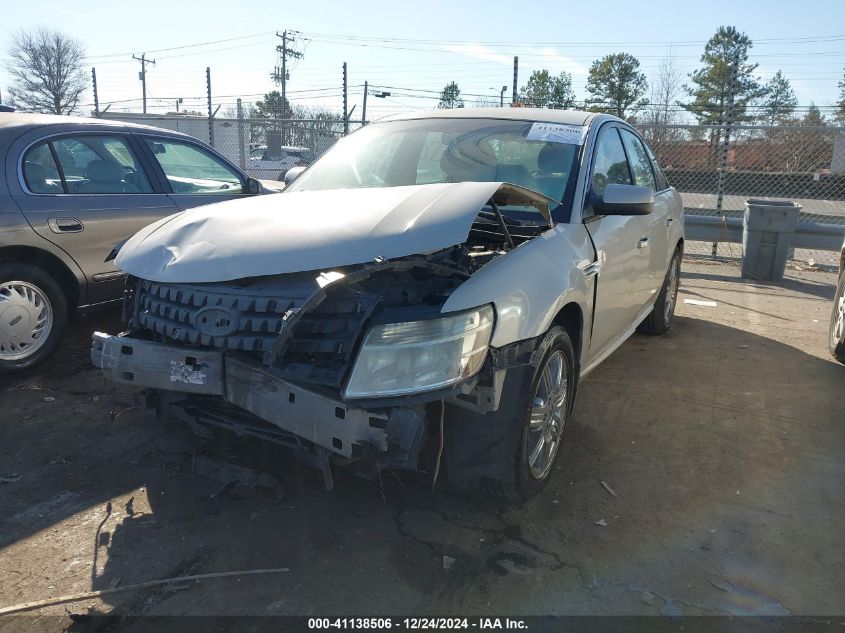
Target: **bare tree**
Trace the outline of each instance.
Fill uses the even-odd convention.
[[[651,83],[651,92],[648,107],[642,116],[641,122],[647,126],[643,130],[647,139],[656,151],[660,151],[662,145],[681,140],[684,135],[683,129],[671,127],[681,122],[678,101],[683,94],[684,77],[675,59],[671,54],[661,62],[659,68]]]
[[[57,114],[71,114],[77,107],[81,98],[88,86],[87,77],[84,71],[85,49],[79,41],[63,33],[42,28],[34,31],[20,31],[12,36],[12,41],[8,51],[9,59],[6,65],[12,80],[8,90],[13,105],[24,110]]]

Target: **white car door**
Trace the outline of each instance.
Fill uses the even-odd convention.
[[[649,226],[647,234],[648,240],[645,255],[648,260],[649,302],[655,299],[663,284],[673,250],[669,248],[669,237],[674,221],[671,205],[673,201],[671,191],[666,190],[662,196],[655,193],[653,212],[646,217]],[[650,188],[652,192],[657,192],[656,178],[644,143],[632,131],[620,127],[620,133],[628,158],[634,184]]]
[[[653,221],[652,215],[599,215],[592,213],[589,197],[584,210],[584,221],[597,253],[597,260],[592,269],[599,269],[596,276],[595,313],[587,364],[588,365],[612,352],[636,326],[645,306],[651,301],[654,283],[651,267],[651,248]],[[608,184],[634,184],[630,168],[618,128],[615,124],[605,124],[600,131],[595,146],[590,175],[592,195],[601,195]]]

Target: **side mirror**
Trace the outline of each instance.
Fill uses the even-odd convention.
[[[284,177],[284,182],[286,186],[290,184],[305,171],[306,167],[304,166],[296,166],[287,170]]]
[[[255,178],[249,177],[246,182],[246,192],[249,194],[259,194],[261,191],[261,184]]]
[[[614,215],[648,215],[653,211],[654,203],[654,196],[651,188],[642,186],[622,184],[608,184],[601,196],[593,194],[592,205],[595,214]]]

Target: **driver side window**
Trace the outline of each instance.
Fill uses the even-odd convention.
[[[596,146],[591,175],[591,183],[593,191],[596,195],[601,195],[608,184],[633,184],[625,152],[617,128],[612,127],[601,130]]]
[[[211,154],[192,144],[163,138],[146,138],[145,141],[164,173],[173,193],[202,194],[222,194],[245,193],[242,177],[239,173]]]

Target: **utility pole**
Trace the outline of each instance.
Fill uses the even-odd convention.
[[[211,89],[211,80],[210,67],[206,67],[207,93],[208,122],[209,130],[209,145],[214,146],[214,134]]]
[[[345,61],[343,64],[343,105],[344,127],[344,134],[349,134],[348,106],[347,73],[347,64]]]
[[[156,60],[146,59],[145,54],[143,52],[140,58],[134,55],[131,57],[141,63],[141,70],[139,74],[139,78],[142,83],[142,107],[143,113],[147,113],[146,96],[146,64],[151,64],[155,65]]]
[[[726,221],[726,217],[723,209],[723,202],[724,192],[728,169],[728,154],[730,142],[730,136],[733,123],[735,98],[739,61],[739,51],[735,50],[731,64],[730,81],[728,91],[728,98],[727,109],[725,119],[725,126],[722,150],[722,156],[718,184],[716,207],[717,213],[721,216],[723,226]],[[712,256],[715,260],[717,256],[718,242],[712,242]]]
[[[517,103],[518,77],[518,56],[514,56],[513,84],[512,97],[512,107]]]
[[[503,108],[504,100],[504,94],[507,90],[507,86],[503,85],[501,90],[500,93],[500,108]]]
[[[363,104],[362,111],[362,126],[366,124],[366,109],[367,105],[368,87],[368,83],[369,82],[365,81],[364,88]]]
[[[92,73],[93,95],[95,112],[95,116],[99,117],[99,106],[97,84],[96,69],[92,67]]]
[[[282,40],[282,45],[277,45],[276,49],[280,56],[281,66],[277,64],[270,76],[277,85],[281,85],[282,105],[283,112],[279,114],[283,117],[286,116],[287,101],[286,100],[286,82],[289,78],[289,74],[286,67],[287,58],[300,59],[304,56],[302,53],[288,48],[288,44],[294,42],[295,38],[288,35],[287,29],[280,34],[277,31],[276,36]]]

